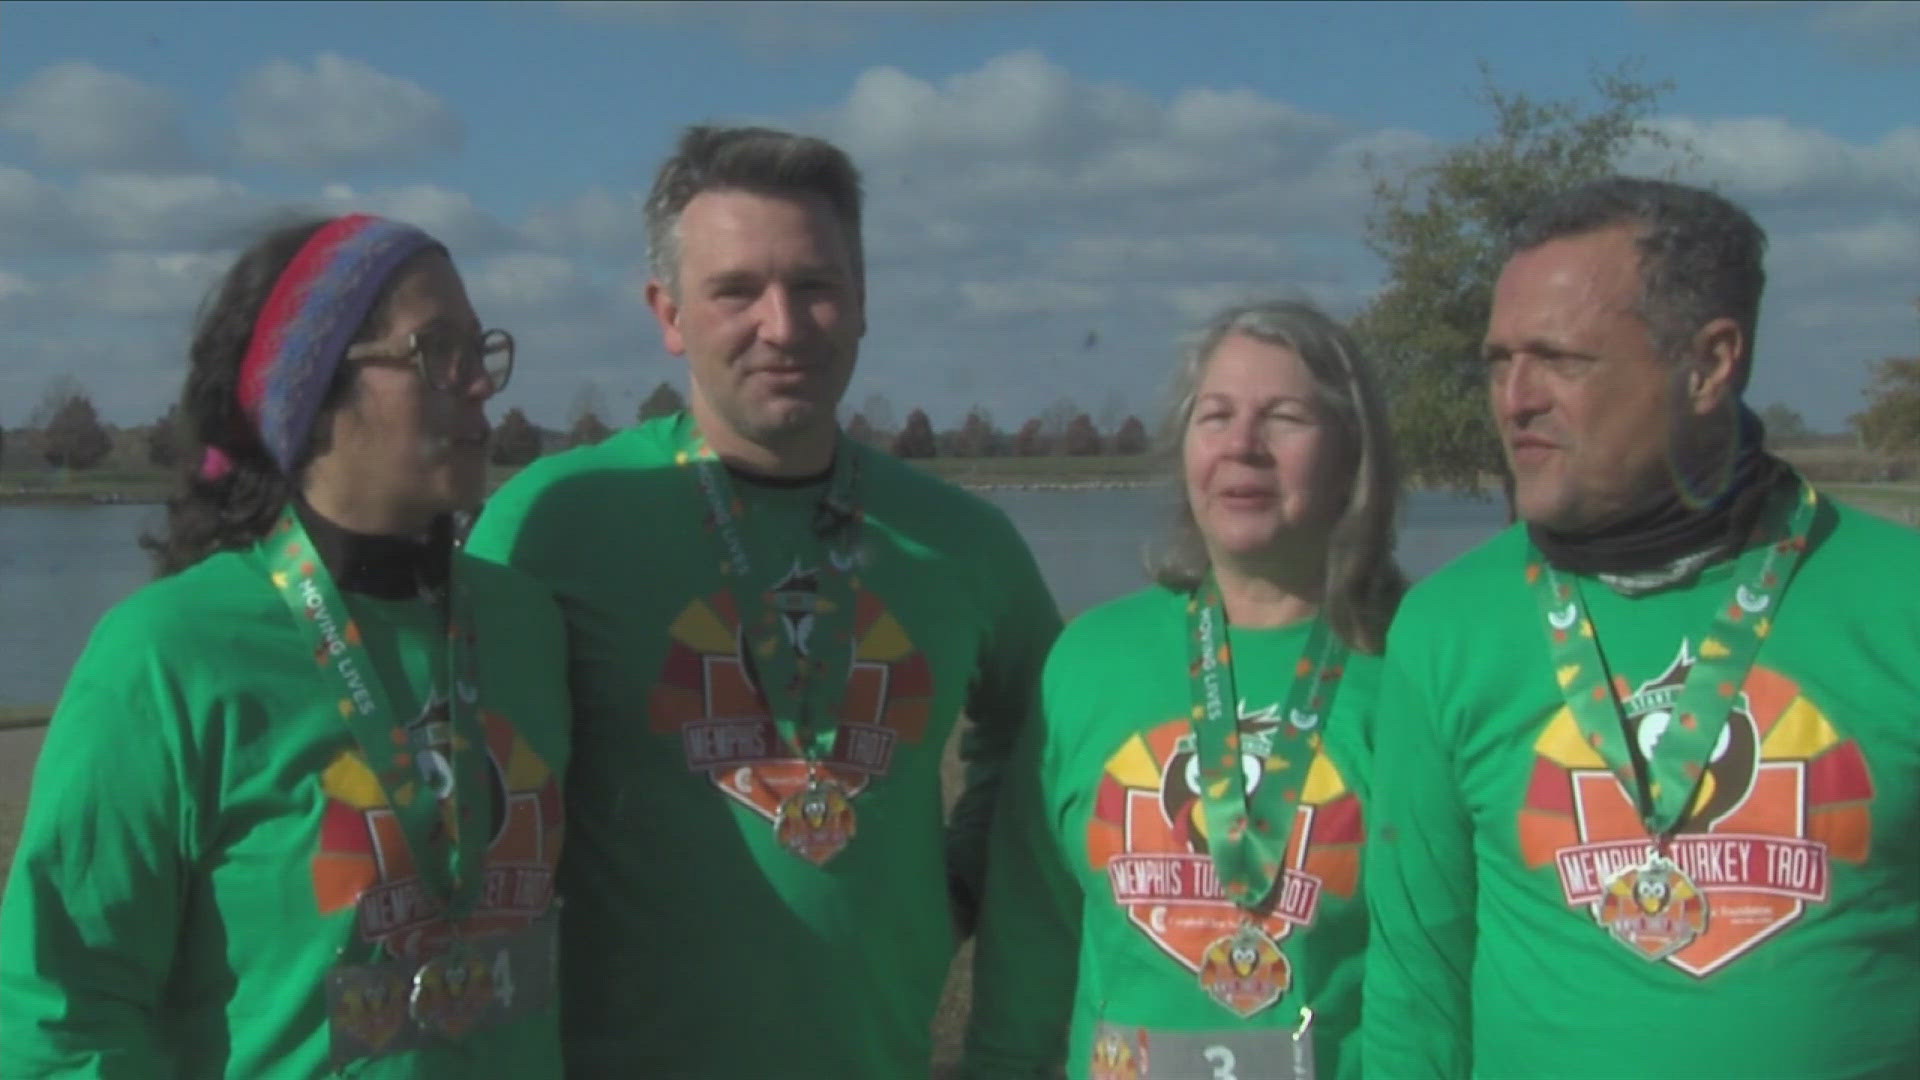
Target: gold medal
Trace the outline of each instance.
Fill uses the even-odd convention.
[[[1668,857],[1655,848],[1643,863],[1618,870],[1607,879],[1602,895],[1591,904],[1595,920],[1610,931],[1615,938],[1650,961],[1659,961],[1687,946],[1707,930],[1707,899],[1685,873]]]
[[[457,945],[421,963],[414,974],[408,1004],[410,1017],[423,1032],[456,1041],[475,1027],[493,1004],[495,982],[489,961]]]
[[[1290,965],[1274,940],[1249,921],[1230,935],[1217,939],[1204,952],[1199,973],[1200,985],[1215,1001],[1242,1018],[1249,1017],[1277,1002],[1290,986]]]
[[[849,799],[838,784],[817,774],[810,777],[804,787],[785,798],[779,806],[775,822],[776,837],[783,848],[816,865],[823,865],[845,848],[856,832],[855,812]]]
[[[1145,1030],[1130,1030],[1103,1024],[1097,1032],[1092,1049],[1092,1060],[1088,1080],[1144,1080],[1151,1075],[1148,1040]]]

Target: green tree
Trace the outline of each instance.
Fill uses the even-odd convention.
[[[1920,451],[1920,356],[1900,358],[1887,358],[1870,367],[1871,382],[1864,392],[1869,400],[1869,408],[1851,418],[1862,443],[1870,449],[1883,452],[1901,452]],[[1916,299],[1915,307],[1920,310],[1920,299]]]
[[[1759,414],[1764,427],[1768,446],[1775,447],[1791,444],[1806,439],[1811,433],[1800,413],[1784,403],[1777,402],[1762,409]]]
[[[49,465],[59,468],[88,469],[103,461],[111,449],[111,441],[90,400],[83,395],[68,398],[45,427],[43,455]]]
[[[891,452],[899,458],[931,458],[936,456],[937,450],[936,440],[929,418],[923,410],[916,408],[909,415],[905,424],[892,441]]]
[[[637,420],[643,423],[650,419],[671,414],[685,408],[685,403],[681,394],[669,382],[661,381],[638,408]]]
[[[149,428],[146,435],[146,456],[149,464],[159,468],[172,468],[179,459],[182,440],[177,403],[169,407],[168,411]]]
[[[1366,228],[1368,246],[1387,263],[1386,286],[1352,324],[1358,339],[1380,369],[1389,394],[1398,455],[1411,479],[1464,489],[1477,487],[1484,476],[1505,473],[1504,459],[1490,421],[1479,354],[1491,307],[1492,288],[1511,235],[1528,211],[1547,194],[1616,172],[1630,149],[1646,146],[1680,149],[1645,122],[1669,85],[1637,81],[1630,65],[1593,75],[1597,108],[1574,101],[1539,101],[1494,87],[1489,67],[1482,63],[1482,100],[1493,116],[1493,133],[1446,150],[1430,164],[1390,175],[1370,161],[1374,204]]]
[[[1045,429],[1045,422],[1038,416],[1027,421],[1014,437],[1011,446],[1011,455],[1019,457],[1033,457],[1046,455],[1051,452],[1052,441],[1048,436]]]
[[[844,427],[844,434],[855,441],[882,449],[886,449],[886,440],[876,431],[863,412],[856,412]]]
[[[567,444],[570,448],[599,444],[612,434],[611,430],[592,410],[579,414],[568,433]]]
[[[1069,422],[1064,431],[1062,438],[1062,448],[1066,454],[1076,456],[1098,456],[1102,451],[1102,442],[1098,431],[1091,417],[1085,413],[1080,413]]]
[[[541,436],[537,427],[531,423],[522,410],[516,407],[509,410],[492,432],[490,457],[494,464],[505,466],[525,465],[538,458],[542,448]]]
[[[971,458],[995,456],[999,453],[1002,436],[992,420],[991,413],[982,406],[975,406],[967,414],[961,427],[955,432],[952,442],[954,456]]]

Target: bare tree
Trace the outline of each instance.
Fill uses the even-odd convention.
[[[1099,415],[1097,425],[1099,431],[1111,433],[1116,432],[1119,426],[1130,413],[1126,397],[1117,389],[1109,389]]]
[[[88,393],[83,384],[70,374],[61,374],[50,379],[43,391],[41,399],[29,417],[29,427],[46,428],[71,400],[88,398]]]
[[[1066,398],[1061,398],[1046,407],[1039,415],[1045,434],[1052,440],[1057,442],[1064,437],[1068,427],[1077,416],[1081,415],[1081,410],[1074,402]]]

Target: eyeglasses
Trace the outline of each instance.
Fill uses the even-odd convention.
[[[514,365],[515,345],[512,335],[503,329],[489,329],[474,337],[446,331],[411,332],[399,341],[365,342],[351,346],[346,353],[346,360],[363,363],[390,364],[412,364],[427,384],[437,391],[459,393],[469,391],[483,373],[490,384],[490,394],[498,393],[508,384]]]

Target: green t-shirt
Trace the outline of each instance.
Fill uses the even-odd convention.
[[[1379,659],[1352,653],[1303,787],[1275,908],[1260,924],[1284,954],[1281,998],[1244,1018],[1215,1000],[1203,985],[1220,959],[1211,952],[1242,920],[1212,874],[1193,761],[1186,594],[1154,586],[1088,611],[1069,624],[1047,661],[1041,722],[1024,738],[996,825],[975,968],[975,1003],[968,1039],[967,1074],[980,1078],[1045,1076],[1064,1054],[1070,1077],[1086,1077],[1097,1052],[1122,1075],[1128,1055],[1151,1057],[1154,1032],[1276,1031],[1297,1027],[1303,1005],[1314,1009],[1319,1076],[1358,1076],[1351,1037],[1357,1029],[1367,921],[1359,886],[1367,755],[1366,709],[1374,694]],[[1228,628],[1243,750],[1256,768],[1292,741],[1273,737],[1288,722],[1280,713],[1311,630],[1308,623],[1272,629]],[[1122,1030],[1120,1044],[1095,1047],[1102,1024]],[[1149,1075],[1172,1076],[1163,1060]]]
[[[1915,1077],[1920,1064],[1920,534],[1829,504],[1820,509],[1801,568],[1786,590],[1671,854],[1692,887],[1670,887],[1669,911],[1691,920],[1701,897],[1706,919],[1690,942],[1664,958],[1646,935],[1615,936],[1595,918],[1612,873],[1644,859],[1648,837],[1635,805],[1576,727],[1557,686],[1545,631],[1524,571],[1529,548],[1523,528],[1512,528],[1412,590],[1391,632],[1377,721],[1369,900],[1375,920],[1367,973],[1365,1051],[1368,1074],[1383,1077]],[[1732,601],[1734,561],[1712,565],[1694,583],[1630,598],[1589,577],[1577,577],[1636,740],[1656,739],[1716,606]]]
[[[805,782],[805,763],[782,749],[740,646],[739,615],[693,468],[675,465],[692,421],[680,413],[532,465],[495,495],[480,519],[469,546],[535,574],[557,592],[569,622],[577,755],[569,786],[571,838],[564,868],[563,989],[569,1070],[579,1074],[896,1080],[925,1073],[930,1055],[929,1027],[954,947],[947,876],[977,885],[998,774],[1033,704],[1045,652],[1059,619],[1029,552],[998,509],[881,453],[860,447],[864,561],[857,572],[856,645],[830,774],[851,797],[857,833],[835,858],[816,866],[775,841],[777,806]],[[750,534],[774,539],[806,536],[825,483],[786,485],[732,480]],[[940,764],[950,731],[962,711],[975,723],[961,747],[971,766],[943,848]],[[787,555],[753,558],[773,587],[805,589],[809,568]]]
[[[259,550],[223,553],[142,588],[103,617],[70,678],[44,742],[0,920],[0,1077],[314,1077],[330,1074],[326,975],[338,965],[420,954],[420,941],[441,935],[387,801],[338,710],[339,694],[277,591]],[[455,572],[471,583],[483,722],[494,783],[486,887],[465,929],[469,936],[523,928],[548,911],[563,833],[561,778],[568,763],[563,623],[551,598],[529,578],[458,554]],[[444,714],[446,629],[426,602],[387,600],[342,593],[397,714],[425,722]],[[558,1068],[558,1012],[552,1005],[444,1048],[352,1062],[343,1074],[371,1078],[553,1076]],[[405,1012],[388,1009],[367,1021],[401,1020]]]

